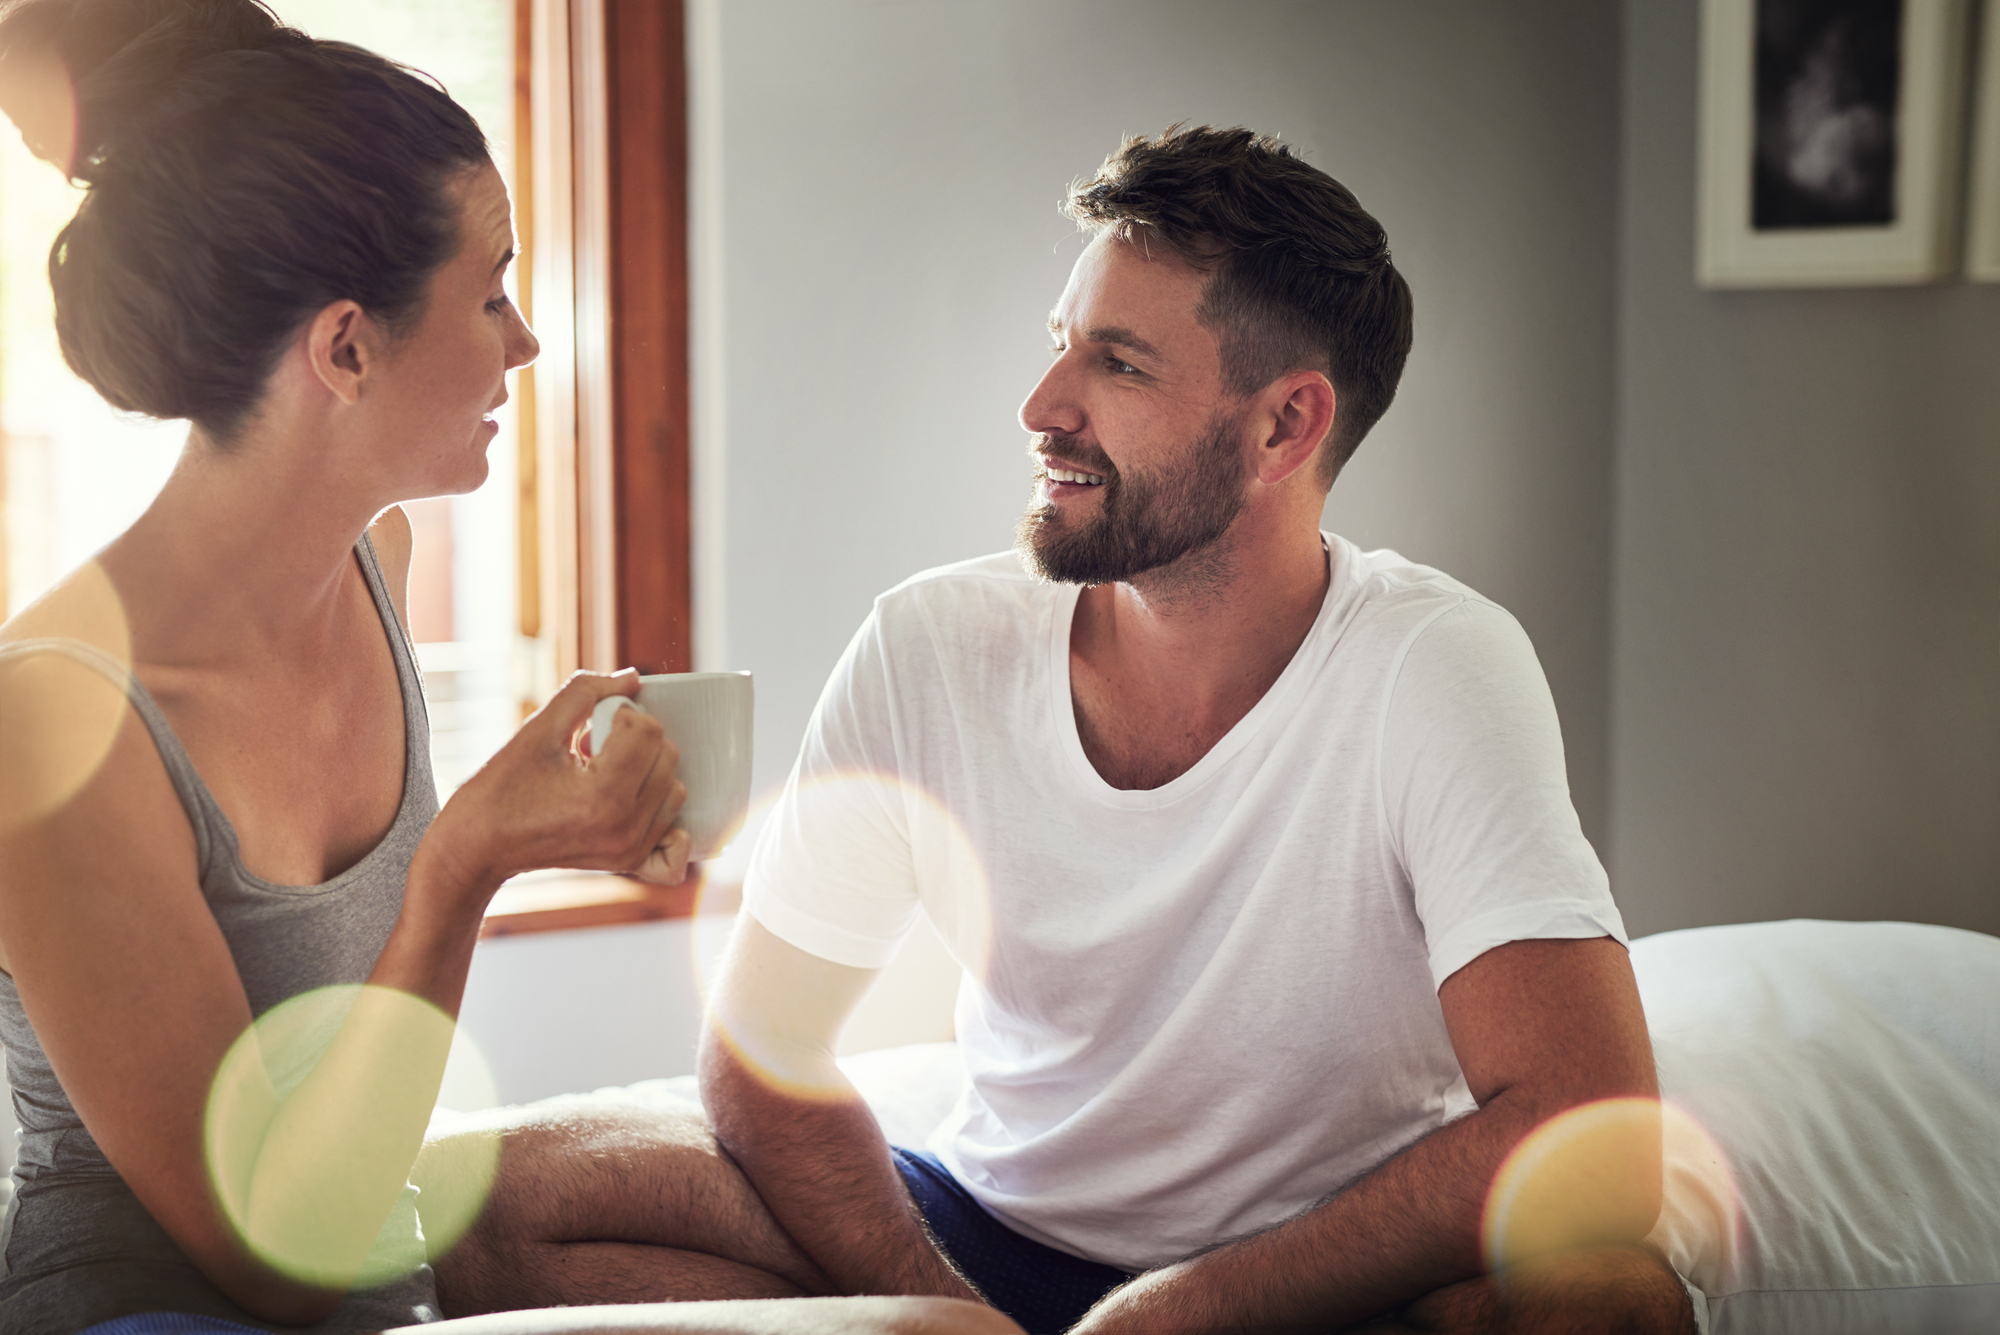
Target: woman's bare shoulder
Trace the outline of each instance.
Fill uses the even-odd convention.
[[[48,591],[0,625],[0,646],[38,639],[81,641],[127,664],[131,655],[131,628],[123,599],[99,562],[90,561],[68,574]]]
[[[127,896],[171,883],[193,889],[197,874],[193,831],[151,735],[128,698],[129,650],[101,621],[77,616],[78,605],[93,611],[92,600],[61,589],[0,630],[0,737],[5,737],[8,763],[0,768],[0,967],[10,971],[23,944],[39,950],[46,944],[35,935],[61,922],[88,922],[99,912],[132,920]],[[187,902],[202,905],[197,892]]]

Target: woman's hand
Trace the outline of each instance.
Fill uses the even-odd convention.
[[[602,752],[585,760],[575,743],[597,703],[612,695],[636,696],[639,676],[630,669],[615,674],[577,673],[445,806],[417,854],[453,871],[445,880],[478,897],[479,908],[504,879],[520,872],[555,866],[633,872],[659,883],[677,884],[685,875],[690,843],[686,831],[671,829],[687,793],[675,776],[679,754],[655,718],[639,709],[618,709]]]

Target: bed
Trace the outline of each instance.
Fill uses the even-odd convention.
[[[1666,1204],[1652,1236],[1689,1284],[1700,1329],[1712,1335],[1837,1335],[1915,1331],[1930,1335],[2000,1331],[2000,938],[1932,925],[1795,921],[1689,929],[1635,941],[1631,954],[1651,1026],[1667,1115]],[[941,1042],[864,1054],[843,1063],[893,1143],[918,1144],[948,1114],[966,1077],[953,1045]],[[691,1076],[598,1091],[591,1098],[684,1108],[698,1097]]]
[[[1665,1208],[1652,1235],[1691,1287],[1699,1327],[1710,1335],[1970,1334],[2000,1331],[2000,938],[1930,925],[1799,921],[1688,929],[1635,941],[1632,957],[1653,1035],[1667,1117]],[[951,1111],[966,1078],[954,1044],[932,1043],[866,1053],[842,1062],[893,1142],[918,1145]],[[586,1099],[680,1109],[698,1104],[692,1076],[595,1091]]]

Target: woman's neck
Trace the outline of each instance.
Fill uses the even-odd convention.
[[[306,661],[332,647],[342,623],[342,591],[352,568],[352,548],[381,507],[328,469],[326,453],[251,435],[226,451],[194,430],[169,480],[141,518],[102,553],[100,560],[126,603],[136,659],[157,663],[206,663],[225,653],[231,658]]]

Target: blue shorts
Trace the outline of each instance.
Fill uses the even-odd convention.
[[[265,1335],[261,1329],[212,1317],[166,1312],[121,1317],[96,1324],[83,1331],[80,1335]]]
[[[1015,1232],[986,1211],[932,1154],[892,1147],[892,1156],[934,1239],[956,1267],[999,1309],[1033,1335],[1059,1335],[1070,1328],[1105,1294],[1134,1276],[1114,1267],[1070,1255]]]

